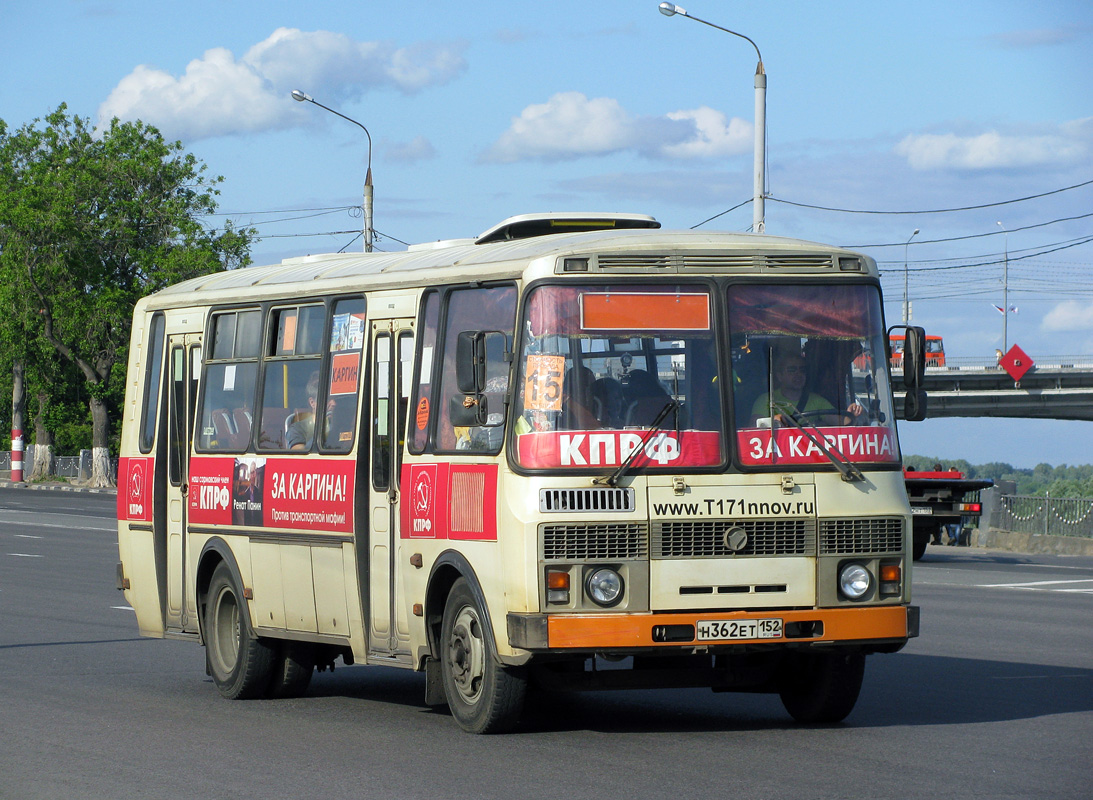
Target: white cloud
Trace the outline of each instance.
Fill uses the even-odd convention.
[[[589,98],[582,93],[573,91],[554,94],[547,102],[527,106],[483,156],[483,160],[506,163],[528,160],[556,161],[634,151],[651,158],[683,159],[721,156],[749,151],[752,125],[736,118],[726,122],[724,115],[709,108],[673,112],[663,116],[636,116],[629,113],[613,98]]]
[[[1086,330],[1093,330],[1093,302],[1084,302],[1069,300],[1059,304],[1046,314],[1041,324],[1042,330],[1054,332],[1070,332]]]
[[[161,128],[170,138],[194,139],[245,132],[291,127],[311,118],[287,99],[294,87],[336,102],[354,98],[373,88],[392,88],[407,94],[451,81],[466,69],[462,43],[419,43],[403,49],[385,42],[358,42],[338,33],[279,28],[237,60],[229,50],[216,47],[188,64],[184,74],[178,77],[143,64],[121,80],[98,110],[100,124],[116,117],[126,120],[140,119]]]
[[[705,106],[693,110],[668,113],[667,118],[674,120],[691,120],[695,129],[695,137],[677,144],[663,146],[663,152],[670,157],[686,158],[695,157],[718,157],[751,152],[754,146],[754,127],[752,123],[739,118],[734,118],[726,122],[725,114]]]
[[[954,134],[927,134],[909,135],[896,145],[895,153],[905,158],[914,170],[954,169],[978,170],[1073,163],[1089,156],[1091,139],[1089,120],[1079,120],[1059,126],[1059,131],[1036,135],[1007,134],[991,131],[972,136],[962,136]]]

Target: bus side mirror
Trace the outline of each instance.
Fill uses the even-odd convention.
[[[457,387],[459,391],[465,394],[476,395],[482,392],[485,382],[485,348],[483,344],[484,333],[480,331],[464,331],[457,334],[456,351],[456,371]]]
[[[926,393],[923,389],[919,388],[918,389],[908,390],[905,396],[904,409],[904,419],[907,421],[920,421],[926,418],[927,412],[927,397]]]
[[[926,337],[924,328],[917,326],[907,326],[903,362],[904,385],[910,391],[920,389],[924,381],[924,373],[926,361]]]

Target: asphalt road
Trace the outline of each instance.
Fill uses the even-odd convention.
[[[379,667],[343,667],[317,676],[305,698],[281,701],[225,701],[204,674],[203,649],[191,643],[141,638],[114,582],[117,554],[111,496],[0,488],[0,798],[257,798],[280,797],[439,798],[795,798],[1090,798],[1093,788],[1093,558],[1014,555],[995,551],[932,548],[914,570],[915,602],[922,607],[922,636],[898,654],[871,657],[861,698],[845,724],[806,729],[793,725],[776,697],[675,690],[538,696],[519,733],[481,738],[462,733],[446,713],[424,707],[422,676]]]

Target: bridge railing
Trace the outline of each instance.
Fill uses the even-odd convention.
[[[996,498],[989,522],[991,528],[1023,533],[1093,538],[1093,498],[1056,498],[1040,496],[1002,495]]]
[[[1065,369],[1086,370],[1093,369],[1093,355],[1034,355],[1030,354],[1035,366],[1044,369]],[[956,369],[1003,371],[996,358],[947,356],[945,366],[937,367],[928,364],[927,371],[940,373]]]

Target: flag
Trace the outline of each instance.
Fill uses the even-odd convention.
[[[995,309],[1001,314],[1005,315],[1005,310],[1003,307],[996,305],[992,304]]]

